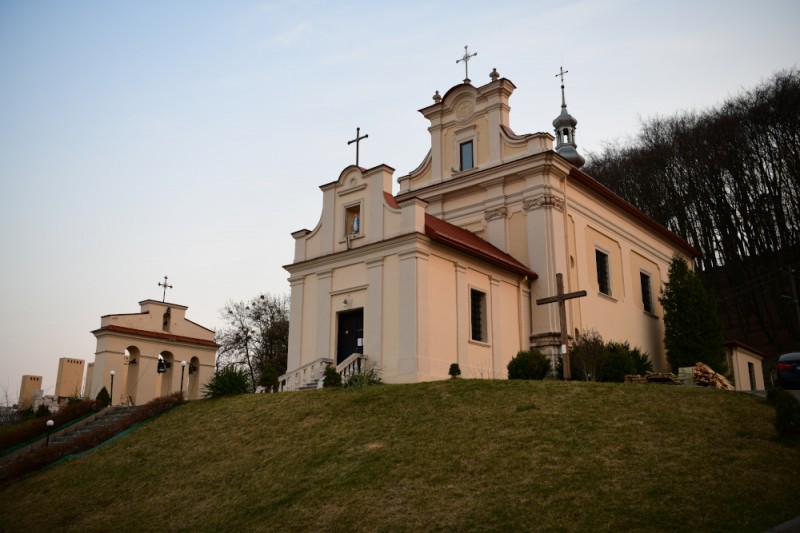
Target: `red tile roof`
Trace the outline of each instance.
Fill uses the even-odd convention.
[[[537,279],[538,275],[512,256],[502,251],[471,232],[430,215],[425,214],[425,231],[427,236],[433,240],[464,252],[468,254],[502,267],[513,272],[530,277],[530,279]]]
[[[113,325],[108,325],[91,332],[96,335],[100,332],[107,331],[132,334],[146,337],[155,338],[176,342],[181,342],[197,344],[213,347],[220,347],[214,341],[183,336],[167,333],[155,332]]]
[[[425,213],[425,232],[428,237],[435,241],[516,273],[527,276],[531,279],[537,279],[538,275],[512,256],[502,251],[471,232]],[[389,192],[384,192],[384,199],[389,206],[397,209],[401,208],[394,198]]]

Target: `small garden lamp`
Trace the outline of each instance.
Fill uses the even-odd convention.
[[[181,380],[180,389],[181,397],[183,392],[184,376],[185,369],[187,365],[187,363],[185,360],[181,361]]]
[[[51,432],[54,425],[54,421],[52,419],[48,419],[46,423],[48,430],[46,442],[46,447],[49,447],[49,441]]]
[[[115,371],[111,369],[110,374],[110,403],[113,407],[113,399],[114,395],[113,395]]]

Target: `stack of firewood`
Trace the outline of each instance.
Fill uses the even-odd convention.
[[[693,369],[694,379],[694,384],[702,386],[712,386],[718,389],[735,390],[732,384],[723,376],[717,373],[709,366],[701,362],[697,362]]]
[[[675,374],[671,372],[664,372],[660,373],[652,372],[647,372],[645,377],[646,377],[648,383],[655,383],[677,385],[682,384]]]

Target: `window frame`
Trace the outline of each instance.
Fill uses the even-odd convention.
[[[469,300],[470,339],[469,341],[487,344],[489,343],[488,330],[488,293],[478,288],[470,287]],[[478,307],[477,311],[479,323],[475,323],[476,307]],[[480,338],[476,338],[476,332],[479,334]]]
[[[641,298],[644,312],[651,314],[655,314],[655,310],[652,289],[652,275],[648,272],[644,270],[639,270]],[[645,295],[645,285],[644,281],[646,277],[646,284],[647,290]]]
[[[606,251],[598,247],[595,247],[596,278],[598,286],[599,293],[612,298],[611,270],[610,261],[610,254]],[[604,274],[604,284],[601,280],[600,256],[603,256]],[[606,291],[602,290],[605,284]]]
[[[475,144],[473,139],[469,139],[459,143],[459,171],[461,172],[475,168]],[[467,145],[469,146],[469,166],[465,167],[464,161],[465,157],[464,150]]]

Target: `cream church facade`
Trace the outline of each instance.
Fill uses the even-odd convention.
[[[568,114],[562,91],[562,111],[553,123],[556,133],[515,134],[509,125],[510,98],[516,86],[493,70],[488,84],[476,87],[468,80],[433,98],[433,104],[419,110],[429,122],[431,149],[417,169],[399,179],[399,194],[392,195],[393,168],[383,165],[367,169],[356,166],[346,167],[335,181],[321,186],[324,207],[315,229],[295,231],[295,260],[284,268],[290,273],[291,309],[287,373],[279,378],[283,391],[315,386],[328,364],[346,372],[359,364],[378,368],[385,383],[414,382],[447,378],[450,365],[458,362],[463,377],[506,378],[508,361],[520,350],[536,346],[552,356],[561,351],[561,328],[558,305],[536,305],[536,300],[557,294],[556,275],[562,273],[566,292],[586,290],[587,296],[566,303],[569,336],[594,328],[607,340],[626,340],[649,353],[657,370],[668,369],[663,342],[663,313],[657,298],[674,253],[690,261],[699,252],[578,169],[584,163],[575,146],[575,119]]]

